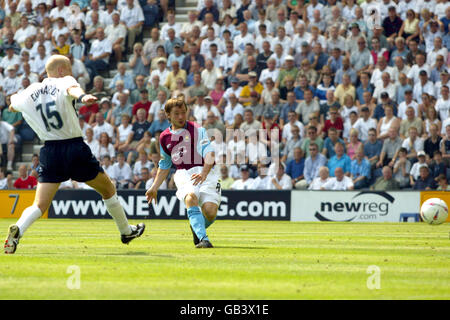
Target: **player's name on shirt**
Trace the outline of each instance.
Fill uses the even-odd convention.
[[[45,85],[44,87],[40,88],[32,93],[31,94],[30,96],[34,103],[35,102],[36,102],[40,95],[43,94],[47,95],[49,94],[53,96],[55,96],[58,92],[59,94],[59,89],[52,85]]]

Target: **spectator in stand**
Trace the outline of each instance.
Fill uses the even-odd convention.
[[[296,187],[297,188],[296,184],[300,182],[304,179],[304,174],[305,160],[303,156],[303,152],[301,148],[299,147],[295,147],[293,153],[293,159],[291,160],[287,163],[286,172],[290,177],[292,181],[292,186]],[[299,185],[299,189],[300,187],[302,185]]]
[[[127,27],[122,23],[120,23],[120,13],[116,11],[112,13],[112,24],[106,24],[105,33],[107,38],[112,45],[112,49],[114,53],[113,55],[117,64],[119,62],[122,60],[122,55],[125,50],[125,41],[127,34]]]
[[[422,134],[423,126],[423,122],[421,118],[416,116],[415,112],[413,107],[408,107],[406,111],[407,118],[406,119],[401,121],[400,128],[400,137],[403,139],[409,137],[409,129],[414,126],[417,130],[419,136],[423,135]]]
[[[14,188],[19,189],[34,189],[37,185],[37,180],[34,176],[28,175],[27,165],[21,165],[18,170],[19,174],[19,175],[18,179],[14,182]]]
[[[239,97],[239,102],[245,106],[246,106],[250,105],[251,101],[251,97],[250,96],[251,92],[255,91],[259,94],[261,94],[263,90],[263,88],[262,84],[257,81],[258,77],[256,72],[252,71],[248,73],[248,77],[249,79],[248,84],[244,86]]]
[[[119,126],[121,123],[122,119],[122,115],[127,114],[129,117],[131,121],[132,113],[132,107],[128,102],[128,95],[125,93],[119,93],[118,97],[119,103],[112,111],[111,114],[110,124],[114,126]]]
[[[199,64],[200,68],[204,68],[205,64],[205,60],[203,56],[199,53],[199,46],[195,43],[191,43],[189,46],[189,53],[185,55],[181,68],[188,72],[191,68],[193,61],[195,61]]]
[[[338,141],[335,145],[334,149],[335,151],[335,155],[331,157],[328,161],[328,167],[330,171],[334,173],[329,176],[334,176],[335,169],[340,166],[344,171],[344,173],[348,176],[350,175],[351,167],[351,160],[344,152],[345,149],[343,144],[339,142]]]
[[[413,188],[415,190],[432,190],[436,189],[436,182],[432,176],[430,175],[430,171],[429,167],[425,165],[426,166],[421,166],[419,170],[420,174],[419,178],[415,181]]]
[[[354,128],[350,129],[349,140],[347,143],[347,155],[351,158],[349,159],[354,160],[356,156],[357,149],[361,147],[362,147],[362,143],[358,138],[359,134],[357,130]]]
[[[7,160],[7,170],[12,172],[13,168],[13,164],[15,156],[16,137],[15,133],[16,131],[12,125],[5,121],[0,121],[0,141],[2,149],[2,159],[4,164],[4,160]]]
[[[429,157],[433,157],[434,153],[440,149],[440,145],[442,138],[439,134],[439,126],[434,123],[429,126],[428,134],[428,138],[424,141],[424,149],[423,149],[425,152]],[[431,109],[429,110],[433,110],[435,109]]]
[[[72,65],[72,74],[73,76],[77,81],[83,89],[86,89],[87,84],[89,84],[91,80],[88,73],[82,60],[76,59],[75,60],[74,56],[70,53],[66,55],[70,60]]]
[[[92,79],[101,72],[110,69],[108,64],[110,55],[112,52],[112,45],[110,41],[105,37],[104,29],[100,27],[101,28],[97,28],[96,35],[97,39],[93,41],[89,52],[88,59],[85,64],[88,71],[91,79]]]
[[[354,185],[354,189],[359,189],[368,188],[371,176],[371,167],[370,163],[364,155],[364,149],[362,145],[356,150],[355,159],[351,163],[351,174],[350,176],[352,180]]]
[[[388,166],[384,166],[382,170],[382,176],[377,179],[375,183],[371,186],[370,190],[381,191],[386,191],[397,190],[401,187],[399,187],[399,183],[393,178],[392,173],[392,169]]]
[[[433,156],[433,160],[430,164],[430,173],[435,179],[442,174],[446,174],[447,169],[443,161],[441,152],[437,150],[437,151],[434,152]]]
[[[317,133],[317,128],[312,126],[311,126],[307,128],[307,138],[302,139],[302,145],[301,147],[306,157],[310,157],[309,150],[309,146],[312,142],[319,146],[319,150],[323,150],[324,145],[324,141],[323,140]]]
[[[109,89],[105,88],[104,85],[104,80],[102,76],[96,75],[93,79],[93,87],[89,92],[89,94],[91,94],[95,96],[100,100],[106,97],[106,98],[110,99],[111,95]]]
[[[136,116],[136,121],[132,124],[132,128],[126,140],[125,144],[119,147],[119,151],[124,151],[127,155],[127,161],[130,165],[138,155],[136,149],[138,144],[141,140],[143,138],[144,132],[148,131],[150,124],[146,119],[146,113],[144,109],[138,109]]]
[[[108,155],[111,159],[115,159],[115,149],[113,145],[110,141],[111,140],[107,133],[103,131],[100,135],[97,146],[93,153],[95,157],[99,160],[100,160],[106,155]]]
[[[105,121],[105,116],[100,112],[99,112],[95,114],[95,125],[93,128],[94,138],[95,140],[99,140],[102,133],[106,133],[110,139],[114,139],[114,128],[112,125]],[[101,104],[103,104],[102,101]]]
[[[38,178],[38,173],[40,168],[39,155],[37,154],[33,154],[32,157],[32,159],[30,167],[28,171],[28,174],[34,176],[37,180]]]
[[[119,189],[129,189],[132,185],[132,170],[129,164],[125,161],[125,157],[124,153],[120,152],[117,155],[117,162],[112,165],[111,173],[110,177],[116,182],[116,187]]]
[[[93,129],[90,127],[88,127],[85,132],[85,138],[84,142],[88,145],[91,150],[91,151],[93,154],[97,151],[99,142],[98,140],[94,139],[93,133]]]
[[[344,174],[344,170],[340,167],[336,167],[334,171],[334,176],[329,179],[321,188],[321,190],[339,190],[343,191],[347,190],[351,190],[355,189],[353,184],[352,179]]]
[[[221,178],[221,187],[223,190],[227,190],[231,189],[232,184],[234,183],[234,179],[233,178],[229,176],[228,171],[229,171],[227,166],[223,164],[220,168]]]
[[[167,119],[167,117],[165,111],[162,109],[161,108],[158,112],[158,119],[151,122],[151,124],[148,130],[152,135],[154,135],[159,131],[163,131],[171,125]]]
[[[305,124],[305,125],[309,123],[310,115],[315,113],[319,115],[320,108],[319,104],[317,100],[313,99],[313,94],[312,90],[308,89],[304,89],[304,100],[300,102],[296,110],[296,113],[300,115],[302,120],[302,123]]]
[[[313,180],[319,177],[319,169],[326,165],[327,161],[326,157],[320,153],[318,147],[314,142],[309,145],[309,150],[310,156],[305,160],[304,173],[304,178],[296,183],[295,186],[296,189],[307,189],[309,185],[313,182]]]
[[[151,104],[152,104],[148,99],[148,90],[144,88],[143,88],[141,89],[140,90],[140,100],[133,106],[132,113],[132,120],[133,124],[136,120],[136,117],[138,110],[143,109],[145,112],[145,119],[147,119]]]
[[[450,95],[449,86],[450,84],[446,84],[442,83],[441,90],[441,96],[437,101],[435,107],[436,110],[439,114],[440,120],[443,122],[450,117]]]
[[[277,170],[275,175],[271,177],[269,189],[282,190],[291,190],[292,188],[292,178],[288,174],[284,172],[286,169],[284,163],[280,162]]]
[[[442,140],[441,139],[440,149],[442,156],[447,167],[450,166],[450,122],[445,128],[446,136],[445,134]]]
[[[356,91],[354,86],[352,85],[350,77],[347,73],[342,76],[342,83],[337,86],[335,91],[334,93],[335,97],[336,97],[341,105],[344,105],[344,99],[346,95],[351,95],[353,99],[355,99]]]
[[[139,177],[136,181],[135,186],[134,188],[137,190],[144,190],[148,189],[146,187],[147,181],[149,181],[150,177],[150,172],[148,168],[146,167],[142,167],[140,173]]]
[[[284,128],[284,126],[289,120],[289,116],[290,112],[294,112],[294,114],[298,107],[298,103],[296,101],[294,92],[288,92],[287,95],[287,100],[285,104],[283,106],[281,110],[280,117],[280,123]],[[297,113],[295,117],[298,117]]]
[[[267,175],[268,171],[268,169],[264,163],[259,162],[257,166],[257,175],[255,179],[254,177],[253,183],[251,187],[251,189],[256,190],[268,190],[271,184],[271,177]]]
[[[127,26],[127,37],[128,41],[127,44],[128,53],[131,53],[135,42],[136,37],[138,37],[142,31],[143,26],[145,18],[141,7],[139,3],[138,3],[133,0],[126,0],[126,4],[121,10],[120,21]]]
[[[340,137],[339,139],[338,131],[336,128],[332,127],[328,130],[328,136],[324,141],[324,146],[322,150],[322,154],[328,159],[329,159],[335,155],[335,146],[338,142],[345,146],[345,142]]]
[[[384,140],[380,155],[379,160],[376,165],[377,169],[378,168],[388,165],[391,167],[394,165],[396,158],[398,150],[402,147],[403,140],[398,136],[398,130],[395,126],[388,129],[388,137]]]
[[[160,79],[159,75],[155,74],[153,78],[149,78],[147,85],[147,89],[149,93],[149,101],[153,102],[158,99],[158,95],[160,91],[164,91],[166,97],[170,96],[170,93],[168,89],[160,84]]]
[[[5,190],[9,189],[9,190],[13,189],[12,174],[9,172],[5,172],[4,168],[2,167],[0,167],[0,190]]]
[[[329,108],[329,119],[325,120],[325,124],[323,128],[323,131],[322,135],[324,138],[327,137],[327,134],[331,128],[335,128],[338,135],[338,137],[341,137],[344,129],[344,124],[342,118],[340,117],[338,112],[338,108],[334,106],[333,106]]]
[[[78,114],[79,124],[82,131],[82,135],[85,140],[86,138],[86,133],[87,129],[92,129],[92,126],[85,122],[85,120],[84,116],[80,114],[79,116]]]
[[[130,91],[134,89],[135,89],[136,85],[135,86],[133,74],[127,71],[127,67],[126,64],[122,62],[118,64],[118,72],[113,78],[110,83],[109,88],[109,89],[114,91],[117,81],[123,81],[125,89],[129,90]]]
[[[411,107],[415,110],[415,114],[419,114],[419,104],[415,101],[413,99],[412,90],[408,88],[405,92],[405,97],[404,95],[405,100],[399,104],[398,113],[398,117],[402,120],[408,119],[407,118],[407,113],[406,115],[407,108]]]
[[[384,110],[385,116],[382,117],[379,121],[377,127],[377,135],[379,139],[384,140],[389,137],[389,129],[393,127],[399,127],[400,125],[400,119],[395,116],[394,113],[394,107],[391,105],[388,104],[384,105]]]
[[[238,179],[234,181],[230,188],[233,190],[250,190],[253,184],[253,178],[250,178],[250,176],[249,167],[246,165],[242,165],[240,169],[241,175],[241,179]]]
[[[409,137],[404,140],[402,144],[402,147],[406,149],[408,153],[407,158],[413,163],[417,161],[417,153],[424,150],[424,142],[422,138],[418,136],[417,128],[413,127],[409,127]]]
[[[194,74],[194,84],[188,88],[188,91],[187,104],[193,104],[196,100],[198,96],[206,96],[209,90],[207,88],[202,82],[201,72],[198,72]]]
[[[360,141],[365,142],[368,140],[368,136],[370,129],[375,129],[377,128],[377,124],[376,119],[372,118],[370,118],[370,111],[368,107],[362,107],[361,110],[361,116],[356,122],[354,125],[354,129],[359,131],[359,135],[358,137]]]
[[[319,176],[315,178],[309,186],[308,189],[311,190],[322,190],[322,187],[331,179],[329,176],[329,169],[325,166],[323,166],[319,168]]]
[[[95,104],[84,105],[80,108],[78,112],[80,116],[83,116],[84,120],[87,124],[91,125],[93,124],[95,120],[95,116],[99,111],[99,106],[97,103],[93,103]]]
[[[450,191],[450,185],[448,183],[447,179],[445,175],[440,175],[437,179],[439,186],[436,190],[439,191]]]
[[[410,182],[411,186],[414,186],[415,185],[415,181],[419,178],[420,174],[420,168],[423,166],[428,166],[426,162],[426,153],[425,155],[424,151],[419,151],[417,155],[418,161],[413,164],[412,167],[410,171]]]
[[[256,120],[254,116],[254,110],[253,112],[252,106],[248,107],[248,108],[244,109],[244,122],[241,124],[240,129],[244,131],[246,135],[250,135],[254,133],[258,133],[258,129],[262,129],[262,125],[260,121]]]
[[[410,186],[410,176],[409,172],[411,171],[411,162],[408,160],[407,155],[407,150],[404,148],[400,148],[398,154],[398,156],[393,168],[394,179],[399,183],[399,187],[402,188],[406,188]]]
[[[153,168],[153,164],[152,162],[148,160],[148,154],[143,150],[139,152],[138,160],[134,163],[133,170],[133,184],[135,185],[143,178],[141,174],[143,168],[149,169],[149,173],[152,168]]]

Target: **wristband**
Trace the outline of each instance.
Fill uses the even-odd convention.
[[[77,100],[78,103],[82,103],[82,99],[85,95],[86,97],[86,94],[82,94]]]

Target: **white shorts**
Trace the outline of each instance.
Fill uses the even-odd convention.
[[[187,170],[183,169],[181,170],[177,170],[174,175],[174,181],[176,185],[177,189],[176,195],[178,199],[184,202],[186,195],[193,193],[196,195],[199,201],[200,208],[204,203],[209,202],[215,203],[219,207],[221,200],[221,188],[220,186],[218,170],[216,166],[212,168],[204,182],[198,185],[194,186],[191,180],[191,175],[202,172],[203,168],[202,166],[197,166]]]

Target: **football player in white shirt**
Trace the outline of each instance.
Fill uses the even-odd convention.
[[[33,205],[25,209],[17,223],[10,226],[3,250],[7,254],[13,254],[16,250],[20,239],[33,222],[40,218],[49,207],[53,198],[61,183],[69,179],[84,182],[101,194],[108,211],[115,221],[120,232],[122,242],[126,244],[144,233],[145,225],[130,226],[117,196],[115,187],[91,152],[89,148],[83,141],[81,129],[79,125],[75,104],[76,100],[83,104],[91,104],[96,102],[97,98],[84,92],[72,76],[70,60],[66,56],[54,55],[47,60],[46,69],[48,77],[41,83],[34,83],[20,93],[12,96],[9,109],[14,112],[21,112],[24,118],[30,126],[45,143],[41,149],[40,158],[39,180]]]

